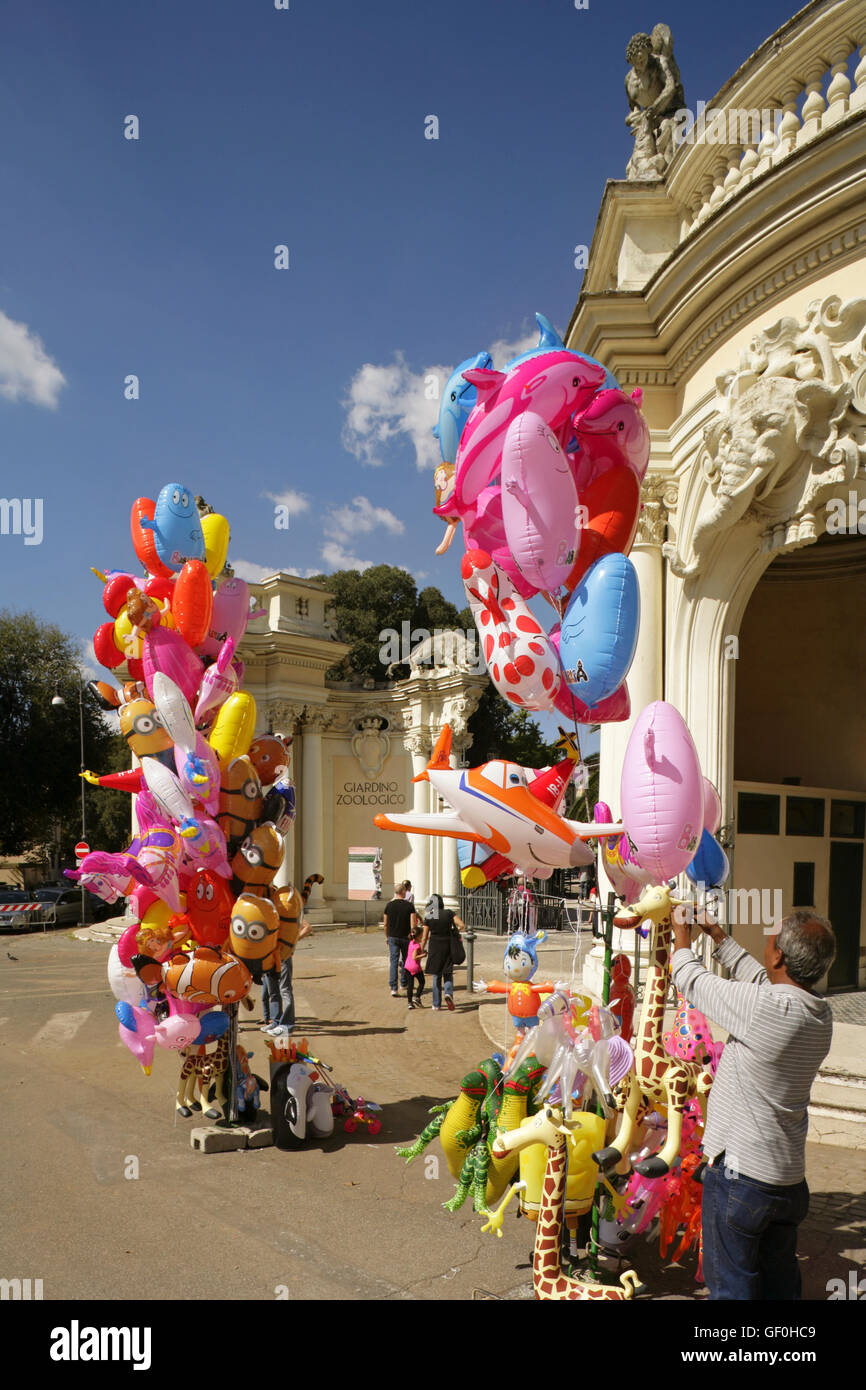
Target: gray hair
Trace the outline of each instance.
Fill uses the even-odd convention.
[[[776,944],[783,956],[788,975],[798,984],[812,985],[822,978],[831,966],[836,954],[836,940],[830,921],[809,909],[797,909],[784,918],[779,926]]]

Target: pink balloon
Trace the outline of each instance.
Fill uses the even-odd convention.
[[[578,535],[576,521],[577,493],[568,460],[553,432],[539,415],[528,410],[521,413],[508,428],[503,445],[501,483],[503,520],[510,551],[526,580],[538,591],[555,594],[568,578],[576,559]]]
[[[719,794],[715,787],[705,776],[703,780],[704,792],[704,828],[708,830],[714,836],[721,825],[722,813],[722,806]]]
[[[638,865],[656,883],[661,883],[681,872],[694,856],[702,834],[704,788],[698,755],[686,723],[674,706],[658,700],[646,708],[639,717],[630,736],[623,763],[621,786],[621,803],[624,826]]]
[[[144,1069],[149,1071],[153,1062],[155,1039],[155,1026],[153,1017],[149,1011],[139,1007],[131,1006],[132,1012],[135,1018],[136,1026],[134,1030],[126,1027],[122,1022],[118,1024],[119,1037]]]
[[[204,655],[217,658],[225,641],[231,638],[237,646],[244,634],[250,614],[250,591],[247,582],[237,577],[223,580],[214,597],[210,631],[198,649]]]
[[[179,1050],[191,1045],[198,1036],[200,1029],[200,1023],[197,1017],[176,1014],[155,1025],[154,1031],[155,1041],[161,1047],[173,1050]]]
[[[524,598],[531,597],[538,590],[522,574],[511,552],[505,530],[503,516],[503,500],[501,488],[498,483],[485,488],[480,494],[474,507],[469,509],[464,517],[464,534],[467,551],[476,549],[486,551],[498,568],[507,575],[515,589]]]
[[[154,674],[160,670],[177,685],[191,706],[195,706],[197,693],[204,673],[204,664],[177,631],[158,626],[144,636],[142,656],[146,688],[153,700],[152,682]]]

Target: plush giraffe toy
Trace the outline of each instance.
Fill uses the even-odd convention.
[[[571,1121],[564,1121],[563,1112],[557,1108],[547,1107],[515,1129],[498,1135],[493,1144],[493,1157],[501,1159],[532,1144],[543,1143],[549,1148],[542,1189],[541,1204],[538,1215],[533,1262],[533,1286],[536,1299],[544,1301],[629,1301],[643,1287],[633,1269],[624,1271],[617,1286],[576,1279],[563,1271],[561,1261],[561,1244],[567,1161],[567,1139],[571,1131],[579,1125],[580,1117],[577,1113]]]
[[[695,1063],[670,1056],[665,1049],[662,1035],[671,951],[671,916],[673,907],[679,904],[666,884],[646,889],[640,899],[632,905],[629,915],[615,917],[614,924],[619,927],[638,927],[643,920],[652,923],[650,961],[635,1046],[635,1069],[627,1078],[623,1118],[613,1143],[592,1156],[604,1172],[620,1163],[629,1150],[635,1131],[638,1112],[643,1102],[667,1105],[668,1135],[661,1152],[636,1163],[635,1170],[647,1178],[666,1175],[680,1148],[683,1114],[689,1099],[705,1097],[712,1084],[713,1072]]]

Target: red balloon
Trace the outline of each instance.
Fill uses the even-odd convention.
[[[190,646],[194,648],[204,641],[209,632],[213,608],[213,590],[210,576],[204,563],[198,560],[187,560],[181,569],[175,582],[172,611],[178,630]]]
[[[605,554],[617,552],[627,555],[632,545],[636,531],[640,507],[640,482],[631,468],[623,465],[609,470],[587,487],[580,495],[579,505],[587,510],[582,513],[584,520],[579,532],[579,544],[576,562],[568,577],[565,587],[570,594],[595,562]]]
[[[140,497],[132,505],[130,522],[131,536],[136,555],[140,562],[151,575],[165,578],[173,577],[173,571],[162,562],[157,553],[154,533],[141,527],[140,523],[142,519],[153,520],[155,511],[155,503],[152,499]]]
[[[143,663],[140,658],[128,658],[127,665],[130,680],[135,681],[144,681],[144,668]]]
[[[186,889],[186,915],[192,935],[199,944],[218,948],[224,945],[229,933],[231,915],[235,898],[225,879],[208,869],[197,869]]]
[[[106,622],[99,627],[93,636],[93,646],[97,660],[108,669],[112,669],[122,664],[124,660],[124,653],[117,648],[114,638],[114,622]]]
[[[175,577],[173,574],[170,579],[158,576],[149,577],[144,586],[144,591],[148,596],[161,601],[171,600],[174,590]]]
[[[128,574],[121,574],[115,576],[106,583],[103,592],[103,599],[104,607],[111,617],[116,619],[125,603],[128,590],[134,586],[134,577]]]

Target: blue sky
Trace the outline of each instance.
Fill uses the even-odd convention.
[[[33,610],[87,643],[105,616],[90,569],[132,565],[128,520],[131,501],[176,480],[204,496],[232,522],[230,558],[246,578],[282,567],[306,575],[352,563],[400,563],[462,606],[458,546],[436,558],[443,525],[431,514],[436,404],[424,399],[423,379],[486,347],[501,356],[525,338],[539,309],[564,330],[581,286],[572,248],[591,239],[605,178],[623,176],[630,149],[623,87],[627,39],[662,18],[671,23],[688,106],[710,98],[757,46],[794,12],[783,0],[659,14],[645,3],[559,0],[443,0],[434,6],[398,0],[291,0],[289,11],[276,11],[271,0],[82,0],[0,3],[0,493],[43,500],[43,543],[0,535],[0,605]],[[295,508],[289,531],[274,529],[274,505],[282,497]],[[124,400],[124,378],[140,379],[140,400]],[[277,244],[289,246],[290,269],[273,268]],[[139,117],[140,139],[124,139],[126,116]],[[427,116],[439,117],[439,140],[424,139]]]

